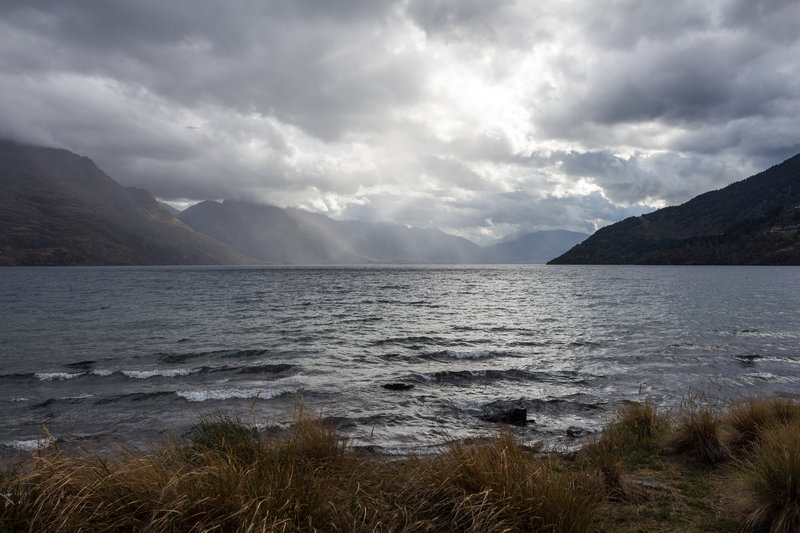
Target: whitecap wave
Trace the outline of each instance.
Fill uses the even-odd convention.
[[[473,359],[489,357],[491,354],[491,352],[486,350],[476,350],[464,351],[448,350],[445,352],[447,356],[459,359]]]
[[[57,372],[53,372],[51,373],[35,373],[35,377],[39,380],[44,381],[62,381],[76,378],[84,375],[84,372],[77,373]]]
[[[189,375],[198,372],[198,369],[182,368],[175,369],[163,369],[141,370],[124,370],[120,373],[127,377],[137,379],[146,379],[154,377],[176,377]]]
[[[115,372],[113,370],[101,369],[97,370],[92,370],[91,374],[102,377],[106,377],[111,375]]]
[[[190,391],[176,391],[176,395],[190,402],[201,402],[211,400],[246,399],[254,398],[265,399],[270,399],[284,394],[297,392],[295,390],[287,389],[262,389],[258,388],[238,389],[221,389]]]
[[[5,441],[1,443],[4,447],[22,451],[34,451],[50,446],[51,440],[42,438],[44,439],[13,440],[11,441]]]

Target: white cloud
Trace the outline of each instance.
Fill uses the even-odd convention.
[[[481,240],[520,230],[564,228],[586,230],[653,207],[678,202],[749,175],[800,151],[800,38],[796,31],[800,5],[795,1],[623,2],[505,0],[501,2],[439,0],[241,1],[220,4],[120,0],[98,3],[87,0],[28,2],[9,0],[0,5],[0,136],[68,148],[92,158],[122,184],[144,186],[160,198],[188,201],[225,197],[308,207],[336,216],[388,220],[443,229]]]

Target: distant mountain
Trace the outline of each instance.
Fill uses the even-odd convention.
[[[543,264],[562,254],[567,250],[586,239],[589,235],[584,233],[561,230],[548,230],[526,234],[516,239],[485,247],[484,252],[487,263],[500,263]]]
[[[562,252],[586,235],[570,232],[558,231],[529,234],[513,241],[483,248],[468,240],[438,230],[409,227],[400,224],[334,220],[326,216],[301,210],[237,201],[205,201],[180,212],[156,201],[146,190],[122,187],[88,159],[65,150],[24,145],[0,140],[0,265],[136,265],[159,264],[377,264],[381,263],[414,264],[540,263]]]
[[[160,205],[168,212],[174,216],[181,212],[177,209],[163,202],[159,202]]]
[[[246,258],[208,237],[192,230],[169,213],[145,190],[122,187],[102,171],[89,159],[65,150],[24,145],[0,140],[0,265],[98,265],[111,264],[132,265],[155,264],[226,264],[247,262]]]
[[[432,229],[409,228],[398,224],[334,220],[326,216],[297,209],[227,200],[223,202],[206,201],[186,209],[177,216],[195,230],[203,233],[260,262],[270,264],[358,264],[381,263],[475,263],[482,253],[480,247],[470,241]]]
[[[800,154],[763,172],[719,190],[703,194],[679,206],[669,207],[638,217],[632,217],[599,230],[588,239],[552,261],[551,264],[789,264],[800,265]]]

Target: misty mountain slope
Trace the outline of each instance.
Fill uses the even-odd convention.
[[[800,154],[766,170],[722,189],[700,195],[681,205],[666,208],[638,217],[632,217],[599,230],[588,239],[551,262],[555,264],[800,264],[800,236],[794,227],[795,206],[800,205]]]
[[[560,255],[585,239],[590,236],[584,233],[562,230],[546,230],[526,234],[516,239],[485,247],[484,251],[488,262],[494,263],[543,264]]]
[[[214,201],[205,201],[188,208],[179,214],[180,219],[195,230],[210,236],[228,245],[241,253],[266,264],[329,264],[337,262],[328,251],[329,245],[313,225],[306,224],[294,217],[285,209],[268,205],[260,205],[247,202],[227,200],[221,203]]]
[[[0,192],[0,265],[70,265],[93,264],[146,264],[147,258],[143,251],[136,248],[135,242],[128,235],[122,236],[111,228],[101,215],[84,203],[56,192],[34,176],[19,171],[0,168],[0,183],[4,184]]]
[[[348,241],[352,247],[361,253],[380,262],[407,264],[420,263],[443,264],[473,263],[480,262],[481,250],[479,246],[466,239],[448,234],[435,229],[409,228],[403,225],[383,222],[369,223],[358,221],[341,221],[340,226],[349,234]]]
[[[247,262],[246,258],[208,237],[192,230],[169,213],[145,190],[122,187],[102,171],[89,159],[64,150],[16,144],[8,141],[0,141],[0,203],[3,207],[0,240],[4,264],[227,264]]]
[[[408,228],[399,224],[350,221],[336,221],[326,216],[297,209],[227,200],[221,203],[212,201],[202,202],[180,213],[179,218],[195,230],[206,234],[259,261],[278,264],[359,264],[382,263],[460,263],[477,262],[481,252],[481,248],[468,240],[431,229]]]
[[[339,257],[339,262],[367,263],[432,264],[477,263],[481,253],[480,247],[468,240],[433,229],[410,228],[400,224],[384,222],[366,222],[350,220],[338,221],[324,215],[313,213],[298,209],[290,208],[286,210],[298,220],[315,226],[325,237],[325,242],[335,246],[328,250],[332,257]]]

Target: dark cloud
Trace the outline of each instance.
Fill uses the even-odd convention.
[[[565,228],[584,231],[660,205],[678,203],[761,170],[797,153],[800,112],[800,5],[797,1],[737,0],[650,2],[419,0],[329,0],[203,2],[139,0],[7,1],[0,6],[0,136],[68,148],[89,156],[123,184],[144,186],[163,199],[194,201],[212,198],[234,198],[303,206],[333,215],[437,227],[482,240],[521,230]]]
[[[460,39],[464,38],[488,40],[496,40],[505,28],[505,19],[508,14],[508,8],[512,6],[513,2],[509,0],[499,0],[492,2],[487,2],[480,0],[411,0],[408,5],[407,10],[410,17],[424,30],[429,34],[442,34],[450,38]]]

